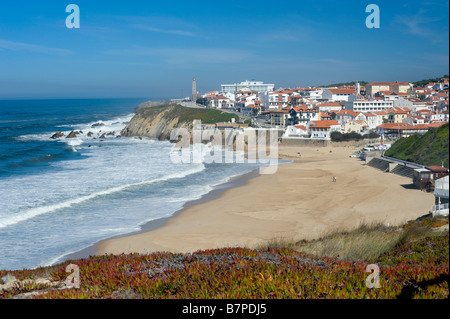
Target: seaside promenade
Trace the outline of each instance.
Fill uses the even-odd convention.
[[[279,146],[279,157],[293,160],[290,164],[280,165],[276,174],[259,176],[251,179],[244,185],[225,190],[219,197],[211,200],[206,196],[203,202],[188,207],[170,219],[162,226],[150,231],[103,241],[96,245],[96,255],[128,253],[149,253],[158,251],[181,252],[193,252],[198,250],[240,246],[254,248],[264,244],[274,239],[307,240],[318,238],[332,231],[350,230],[364,223],[380,222],[391,225],[398,225],[427,214],[435,200],[432,194],[404,186],[412,183],[411,179],[394,174],[384,173],[366,164],[358,158],[350,157],[355,148],[350,146],[336,146],[332,144],[324,147],[310,146]],[[334,176],[337,182],[332,182]]]

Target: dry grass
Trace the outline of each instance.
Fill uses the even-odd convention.
[[[422,221],[413,221],[402,227],[388,227],[380,223],[374,224],[363,224],[354,230],[350,231],[334,231],[327,234],[318,239],[310,241],[301,241],[297,242],[279,238],[271,240],[265,247],[274,248],[286,247],[301,252],[317,256],[326,256],[347,261],[352,260],[356,260],[365,261],[374,259],[401,246],[436,234],[436,229],[431,225],[441,225],[446,222],[442,220],[438,217],[433,219],[427,219],[426,223]],[[447,233],[448,229],[439,232],[443,235]]]

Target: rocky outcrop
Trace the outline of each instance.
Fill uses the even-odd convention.
[[[192,120],[189,116],[185,116],[186,110],[182,106],[175,104],[171,104],[167,105],[154,107],[140,108],[136,114],[128,124],[121,132],[121,135],[127,137],[146,137],[159,140],[169,140],[172,131],[177,128],[184,128],[192,132],[193,125]]]
[[[76,138],[78,134],[79,134],[83,133],[79,131],[73,131],[65,138]]]
[[[51,136],[51,139],[57,139],[62,137],[65,135],[60,131],[58,132],[57,132]]]

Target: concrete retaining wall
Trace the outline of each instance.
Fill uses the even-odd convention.
[[[328,140],[321,140],[307,139],[283,138],[281,139],[281,143],[282,145],[291,146],[310,146],[325,147],[330,145],[332,141]]]

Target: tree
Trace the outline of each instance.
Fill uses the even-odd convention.
[[[201,105],[205,105],[206,107],[207,100],[205,98],[199,97],[201,98],[197,98],[196,103]]]
[[[330,136],[332,141],[335,142],[339,142],[344,140],[343,134],[337,131],[334,131],[333,133],[332,131]]]

